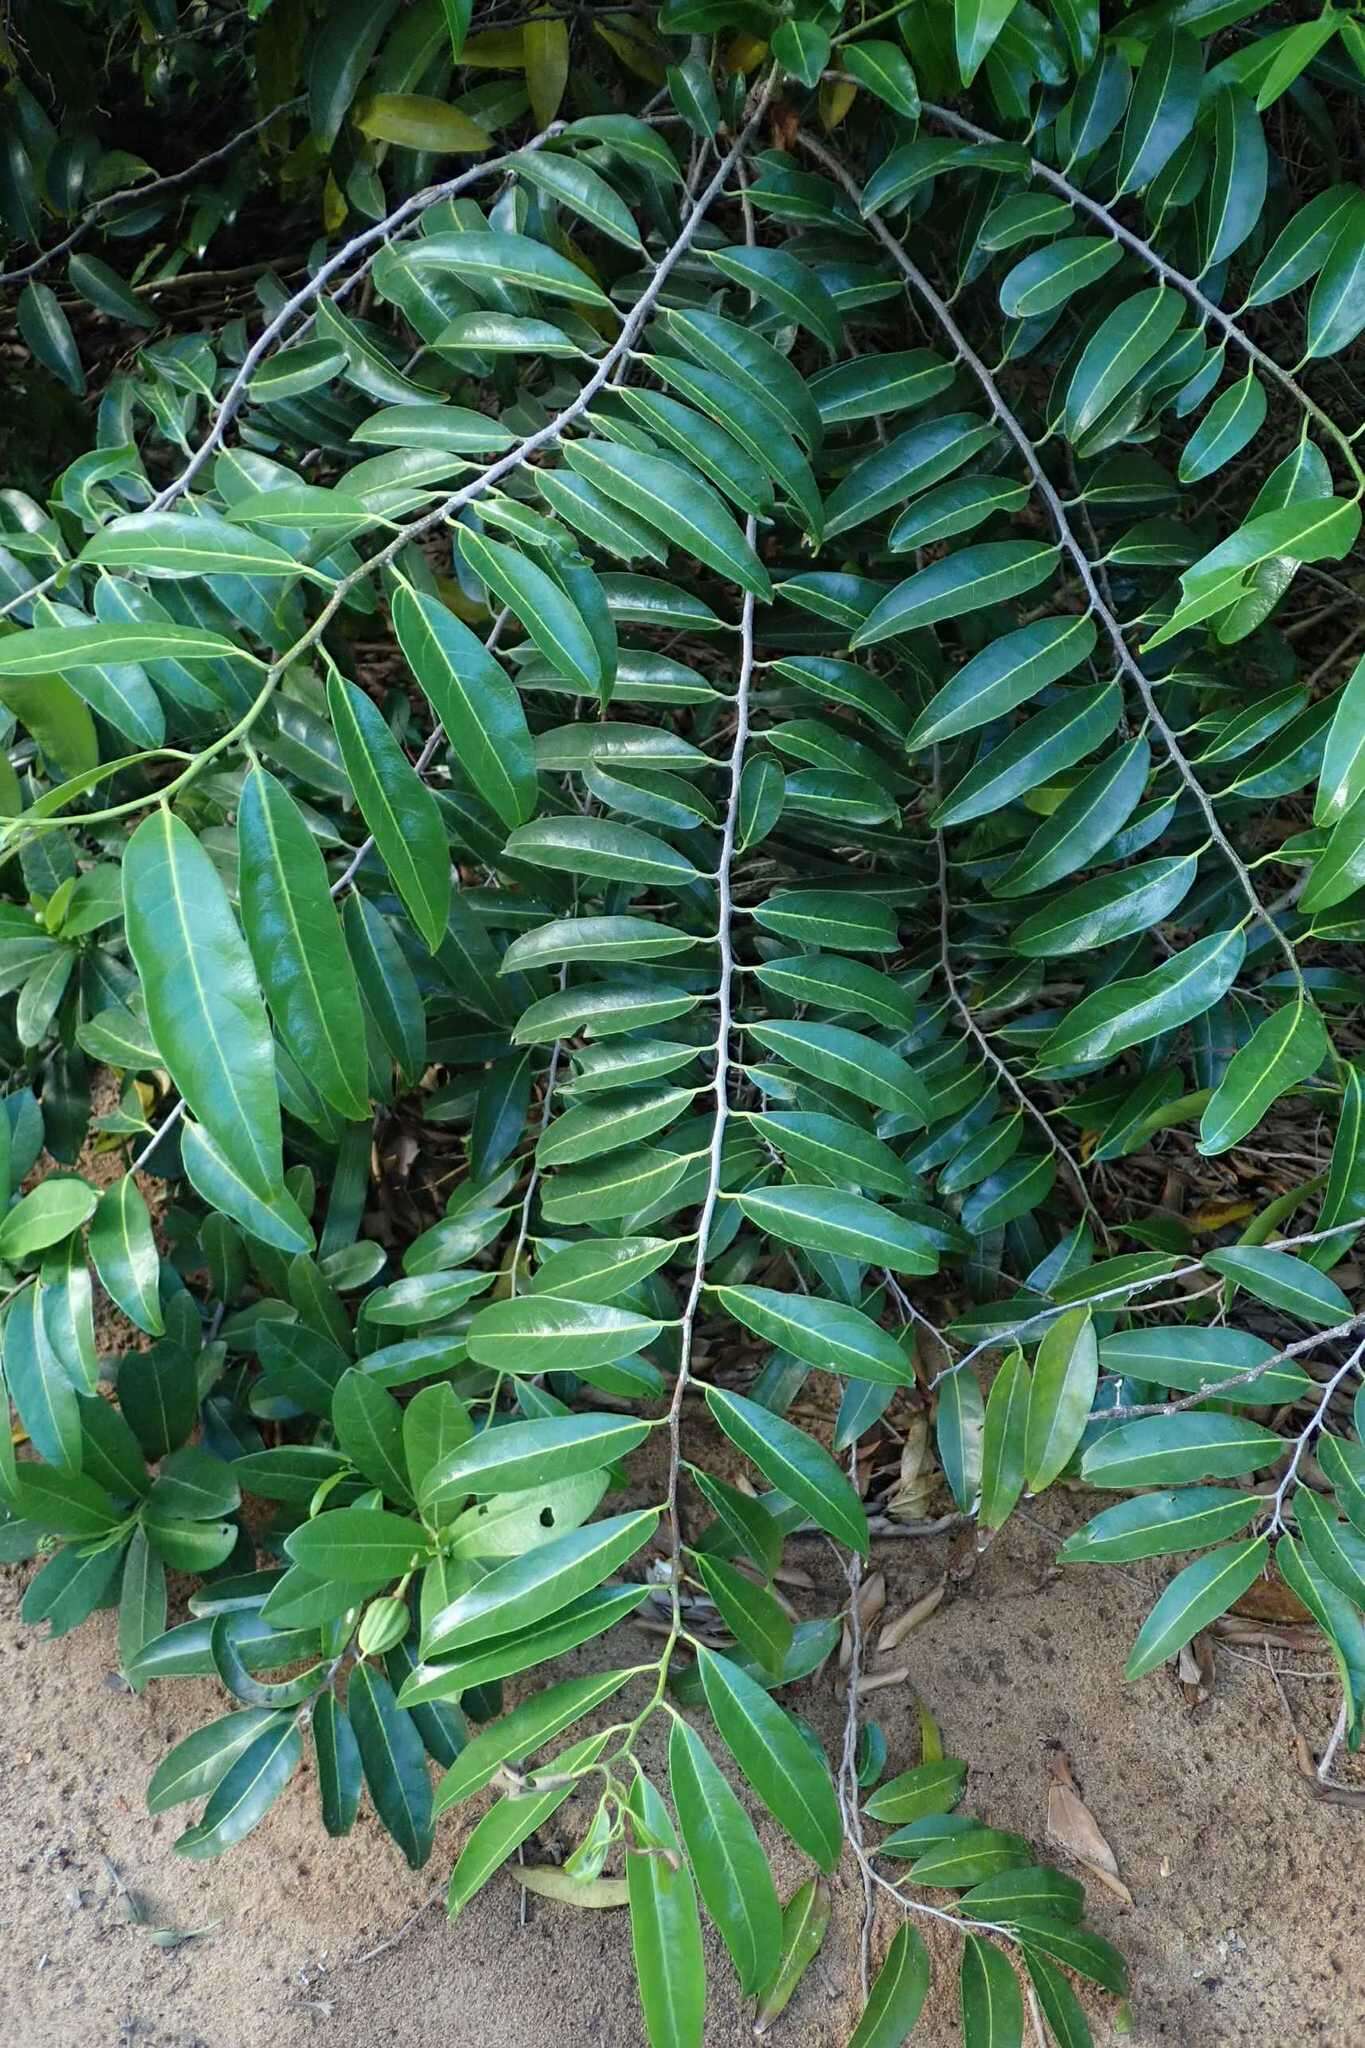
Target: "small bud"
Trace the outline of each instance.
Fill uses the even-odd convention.
[[[410,1616],[406,1603],[394,1594],[373,1599],[363,1615],[358,1633],[358,1646],[363,1655],[379,1655],[397,1646],[406,1637],[410,1624]]]

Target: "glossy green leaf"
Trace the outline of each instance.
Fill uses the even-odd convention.
[[[736,1664],[703,1648],[697,1652],[706,1700],[721,1736],[751,1788],[791,1838],[825,1871],[832,1871],[838,1860],[842,1837],[837,1802],[828,1769],[815,1755],[785,1711]]]
[[[139,974],[153,1035],[174,1081],[194,1113],[251,1191],[267,1202],[281,1187],[283,1163],[273,1044],[253,965],[214,865],[188,827],[168,809],[151,814],[129,840],[122,865],[127,941]]]
[[[680,1834],[706,1910],[726,1944],[744,1995],[754,1995],[776,1970],[781,1949],[782,1915],[768,1864],[746,1812],[699,1736],[680,1717],[672,1722],[669,1739],[669,1778]]]
[[[826,1450],[803,1431],[748,1398],[710,1386],[706,1390],[707,1405],[721,1429],[781,1493],[800,1503],[825,1532],[864,1556],[868,1551],[868,1537],[863,1506],[843,1472]]]
[[[1181,1571],[1165,1590],[1140,1631],[1125,1667],[1125,1676],[1132,1681],[1173,1656],[1203,1628],[1228,1610],[1264,1570],[1269,1556],[1267,1540],[1263,1537],[1223,1545],[1203,1555]]]
[[[366,824],[408,910],[431,951],[437,950],[446,926],[450,899],[450,865],[444,828],[434,798],[417,777],[378,710],[365,694],[334,671],[328,679],[328,707],[345,766]]]

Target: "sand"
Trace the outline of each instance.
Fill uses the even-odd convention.
[[[6,1962],[4,2048],[293,2048],[328,2042],[391,2048],[507,2048],[550,2040],[559,2048],[636,2048],[642,2041],[624,1913],[589,1913],[535,1900],[522,1927],[517,1885],[502,1873],[451,1927],[433,1900],[471,1816],[443,1820],[428,1869],[411,1874],[368,1815],[346,1842],[329,1843],[316,1820],[314,1784],[304,1775],[254,1836],[215,1864],[184,1863],[171,1852],[183,1815],[147,1816],[144,1785],[166,1747],[223,1705],[208,1683],[163,1682],[134,1698],[117,1677],[113,1616],[97,1616],[73,1636],[49,1645],[18,1621],[25,1568],[0,1572],[0,1921]],[[1115,2032],[1111,1999],[1088,1997],[1097,2041],[1199,2048],[1270,2042],[1289,2048],[1349,2048],[1365,2039],[1365,1962],[1352,1900],[1365,1849],[1365,1811],[1318,1804],[1297,1772],[1287,1714],[1260,1652],[1218,1650],[1213,1695],[1192,1711],[1169,1670],[1125,1687],[1122,1657],[1159,1581],[1156,1567],[1055,1574],[1047,1532],[1019,1521],[897,1654],[939,1721],[949,1751],[970,1760],[969,1809],[1044,1846],[1049,1744],[1061,1744],[1135,1900],[1130,1910],[1091,1882],[1091,1920],[1129,1955],[1134,1980],[1132,2033]],[[838,1873],[830,1937],[770,2041],[841,2048],[856,2021],[860,1886],[851,1866]],[[1326,1742],[1337,1698],[1325,1654],[1280,1658],[1288,1707],[1315,1752]],[[878,1548],[894,1612],[934,1583],[947,1561],[946,1539],[889,1541]],[[708,2048],[732,2048],[752,2038],[717,1941],[709,1937]],[[955,2042],[956,1937],[935,1938],[936,1983],[914,2042],[936,2048]],[[896,1770],[917,1760],[915,1701],[901,1685],[874,1696]],[[834,1749],[842,1717],[830,1670],[788,1695]],[[543,1861],[570,1846],[570,1805],[535,1845]],[[800,1878],[799,1860],[769,1833],[786,1889]],[[826,1612],[839,1596],[821,1545],[801,1560],[828,1577]],[[208,1929],[200,1939],[161,1947],[152,1929]]]

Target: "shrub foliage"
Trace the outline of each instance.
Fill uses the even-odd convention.
[[[1243,0],[1166,0],[1122,13],[1087,0],[693,0],[562,13],[451,0],[15,7],[0,186],[29,415],[0,504],[0,1031],[6,1063],[3,1373],[21,1451],[0,1431],[0,1556],[42,1556],[23,1611],[59,1633],[112,1606],[129,1683],[217,1673],[234,1704],[162,1762],[151,1808],[203,1802],[178,1850],[212,1857],[260,1822],[311,1746],[326,1830],[346,1834],[363,1792],[414,1867],[442,1810],[496,1785],[451,1875],[452,1913],[574,1793],[589,1793],[569,1863],[525,1881],[583,1904],[626,1904],[653,2048],[702,2040],[699,1897],[767,2023],[818,1944],[827,1908],[815,1879],[781,1909],[751,1818],[715,1760],[715,1745],[819,1872],[853,1854],[869,1891],[906,1909],[855,2036],[859,2048],[906,2038],[929,1983],[916,1915],[959,1924],[964,2039],[996,2048],[1023,2039],[1022,1980],[1059,2044],[1090,2038],[1071,1975],[1121,1994],[1121,1960],[1081,1923],[1081,1887],[957,1807],[966,1771],[938,1751],[879,1786],[886,1745],[857,1719],[857,1626],[845,1752],[833,1763],[778,1697],[831,1657],[840,1617],[793,1618],[775,1578],[794,1532],[822,1531],[846,1559],[854,1609],[870,1540],[857,1448],[928,1415],[947,1487],[984,1536],[1061,1478],[1119,1495],[1065,1542],[1068,1562],[1180,1559],[1130,1653],[1140,1679],[1276,1568],[1331,1644],[1353,1744],[1365,1701],[1365,1478],[1350,1251],[1365,1222],[1365,1073],[1347,1057],[1365,920],[1365,675],[1349,557],[1362,517],[1350,348],[1365,325],[1365,199],[1339,157],[1364,95],[1365,37],[1349,13],[1288,22]],[[1159,1176],[1193,1151],[1233,1200],[1182,1216]],[[824,1433],[789,1414],[808,1375],[837,1385]],[[613,1668],[565,1677],[556,1660],[613,1630]],[[95,1318],[103,1295],[139,1335],[116,1357]],[[194,1574],[188,1619],[167,1628],[167,1571]],[[195,164],[162,164],[173,126],[213,145]]]

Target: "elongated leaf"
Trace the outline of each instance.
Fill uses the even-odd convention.
[[[782,1708],[736,1664],[703,1648],[697,1652],[706,1700],[721,1735],[753,1790],[787,1833],[825,1872],[834,1870],[842,1840],[837,1801],[827,1767],[813,1755],[811,1748]]]
[[[1131,1680],[1141,1676],[1177,1653],[1199,1631],[1221,1615],[1244,1593],[1264,1569],[1269,1555],[1267,1540],[1263,1537],[1224,1545],[1205,1554],[1180,1572],[1166,1589],[1142,1627],[1125,1667],[1125,1676]]]
[[[672,1723],[669,1746],[670,1786],[684,1845],[708,1913],[726,1943],[744,1994],[752,1996],[777,1968],[781,1945],[781,1912],[769,1868],[749,1818],[699,1736],[680,1718]]]
[[[253,1194],[268,1202],[280,1189],[284,1170],[273,1044],[252,962],[213,863],[189,828],[168,809],[159,809],[145,820],[130,839],[122,865],[127,941],[139,974],[155,1042],[185,1100]]]
[[[298,808],[278,779],[259,767],[246,779],[238,812],[239,887],[245,935],[281,1038],[309,1079],[343,1116],[357,1122],[368,1114],[363,1021],[356,978],[331,898],[321,853]]]
[[[748,1398],[708,1386],[705,1397],[712,1414],[721,1428],[781,1493],[800,1503],[827,1532],[864,1556],[868,1552],[868,1538],[863,1507],[848,1480],[826,1450],[800,1430]]]
[[[930,1984],[931,1962],[922,1939],[907,1918],[894,1935],[848,2048],[902,2048],[917,2023]]]
[[[361,691],[333,671],[328,683],[328,706],[345,766],[366,824],[404,902],[430,950],[436,951],[446,926],[450,899],[450,866],[445,834],[435,800],[416,776],[377,709]]]

